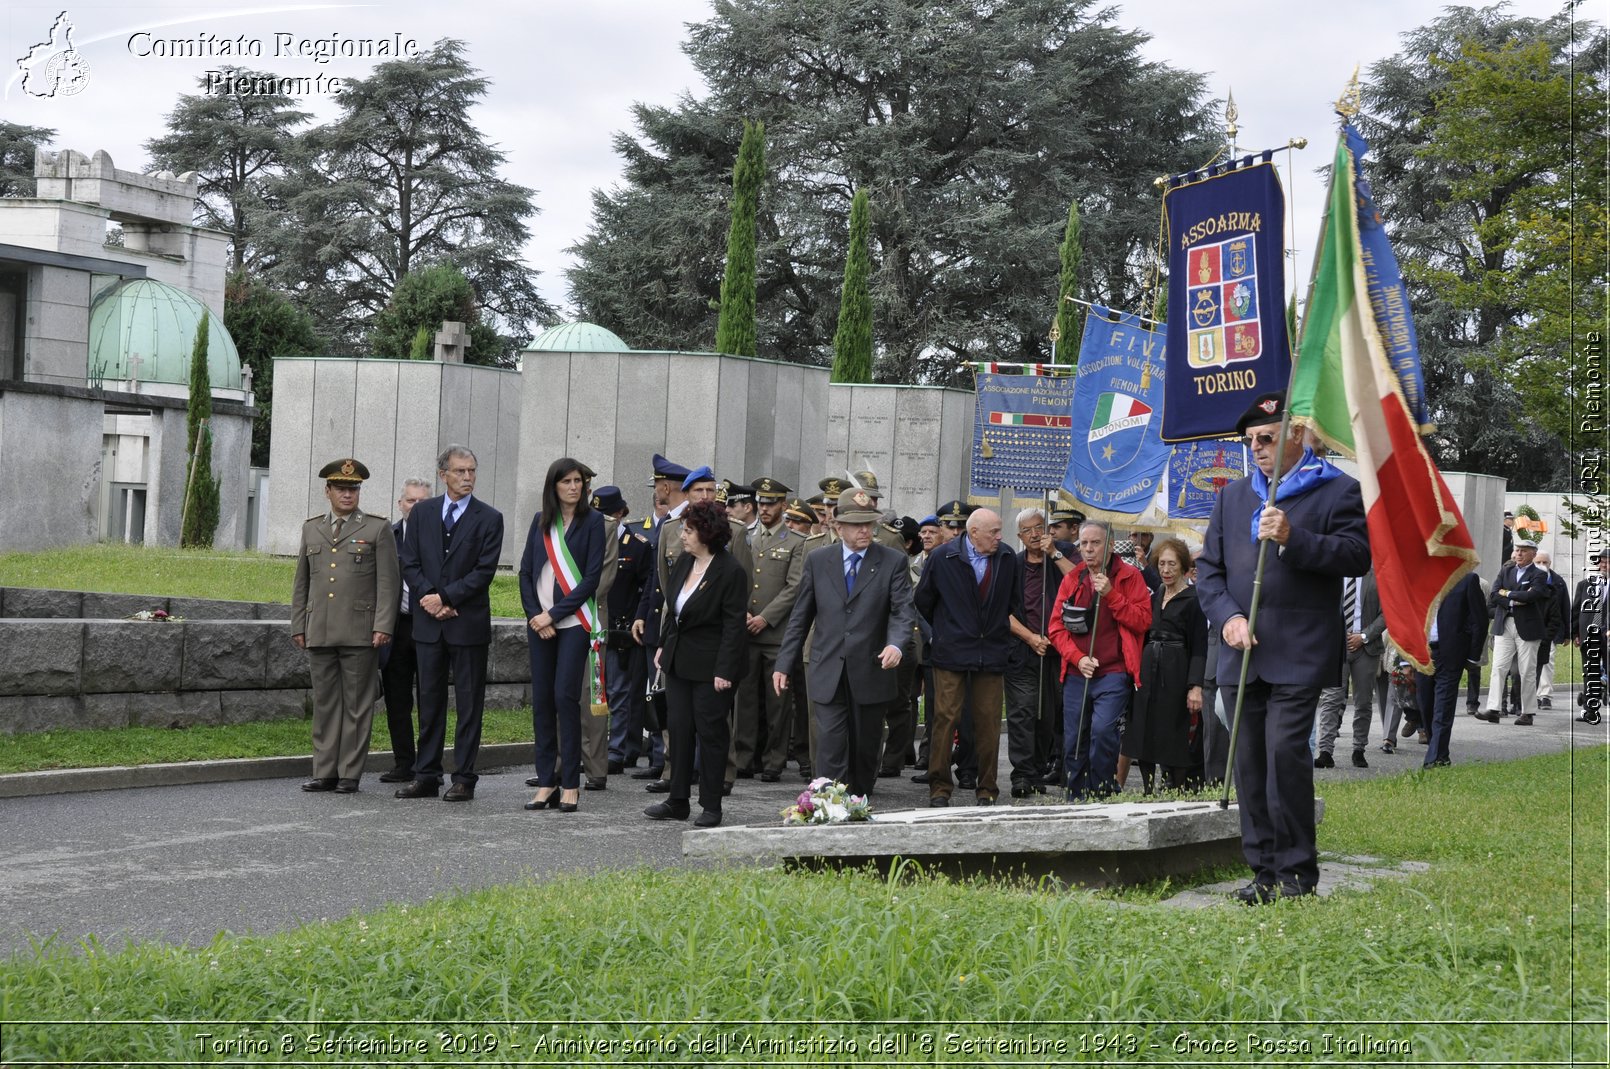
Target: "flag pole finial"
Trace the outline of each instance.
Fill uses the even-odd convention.
[[[1335,111],[1349,121],[1356,117],[1361,109],[1361,92],[1358,74],[1359,66],[1355,64],[1354,70],[1343,92],[1336,102]]]
[[[1238,130],[1238,109],[1233,96],[1233,88],[1227,92],[1227,103],[1225,109],[1226,133],[1228,149],[1232,159],[1235,155]]]

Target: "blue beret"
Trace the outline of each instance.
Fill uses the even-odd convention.
[[[689,472],[683,480],[682,487],[684,491],[688,490],[696,483],[703,481],[715,481],[713,470],[708,466],[702,466]]]

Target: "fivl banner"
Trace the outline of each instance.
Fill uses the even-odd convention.
[[[1213,507],[1219,493],[1228,483],[1247,475],[1249,470],[1246,446],[1238,439],[1199,440],[1174,446],[1170,457],[1168,471],[1168,515],[1170,519],[1191,520],[1210,520]]]
[[[1426,401],[1416,333],[1410,310],[1408,294],[1369,184],[1360,166],[1356,173],[1354,189],[1362,260],[1370,304],[1389,360],[1400,384],[1408,410],[1423,435],[1434,431]],[[1344,124],[1342,133],[1355,161],[1361,161],[1368,150],[1368,144],[1349,121]]]
[[[1187,175],[1165,193],[1169,271],[1167,340],[1170,364],[1160,437],[1171,442],[1228,436],[1236,421],[1259,394],[1286,389],[1291,362],[1285,310],[1284,263],[1284,194],[1267,152],[1258,163],[1248,156],[1241,166],[1206,177]]]
[[[1074,382],[1070,367],[1055,365],[991,365],[985,367],[1024,367],[1032,369],[1026,374],[977,373],[974,442],[969,491],[971,504],[998,504],[1002,489],[1018,491],[1013,507],[1030,507],[1044,502],[1044,494],[1060,487],[1068,463],[1070,412]]]
[[[1071,448],[1063,488],[1093,512],[1135,515],[1143,511],[1156,492],[1171,450],[1159,437],[1159,412],[1164,398],[1165,342],[1161,334],[1144,329],[1139,317],[1093,306],[1085,322],[1073,395]]]

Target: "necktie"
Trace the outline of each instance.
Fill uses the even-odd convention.
[[[979,582],[978,587],[981,600],[987,598],[991,579],[993,558],[986,558],[984,572]]]
[[[847,595],[853,593],[861,557],[861,553],[852,553],[849,558],[849,566],[846,575],[846,591]]]
[[[400,598],[400,612],[406,615],[410,613],[410,600],[409,589],[406,580],[400,580],[401,593]],[[407,527],[406,520],[404,520],[401,527],[402,535],[399,543],[406,538]]]
[[[1348,632],[1353,632],[1355,615],[1357,608],[1357,580],[1353,578],[1344,579],[1343,611],[1345,627]]]
[[[333,535],[336,540],[340,538],[344,521],[341,517],[336,517],[332,524],[332,529]]]
[[[454,503],[449,506],[447,517],[444,526],[445,532],[450,535],[452,532],[462,512],[463,508],[462,504]]]

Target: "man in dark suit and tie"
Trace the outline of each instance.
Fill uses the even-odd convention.
[[[1341,686],[1324,688],[1320,696],[1317,753],[1313,761],[1316,768],[1334,768],[1333,752],[1350,693],[1354,707],[1351,736],[1353,767],[1369,767],[1365,755],[1373,712],[1375,684],[1384,647],[1385,624],[1373,570],[1364,576],[1344,579],[1341,610],[1343,619],[1346,668]]]
[[[407,783],[413,780],[413,766],[417,755],[413,713],[415,704],[417,661],[412,634],[412,604],[407,584],[403,581],[400,608],[392,641],[381,650],[380,663],[381,683],[393,756],[393,768],[379,776],[381,783]],[[413,506],[430,497],[431,484],[422,479],[409,478],[404,481],[398,501],[401,518],[392,525],[395,544],[400,548],[405,541],[408,518]]]
[[[1320,690],[1340,683],[1345,642],[1341,612],[1343,578],[1362,575],[1371,567],[1367,526],[1359,483],[1308,449],[1300,432],[1289,434],[1283,454],[1277,454],[1285,396],[1265,393],[1238,419],[1237,432],[1245,435],[1257,467],[1253,473],[1226,486],[1217,499],[1199,560],[1197,589],[1203,609],[1222,639],[1217,677],[1227,708],[1236,709],[1243,656],[1249,659],[1234,756],[1245,855],[1255,877],[1236,897],[1249,905],[1316,892],[1318,876],[1310,737]],[[1260,542],[1268,540],[1255,636],[1248,626]],[[1279,477],[1274,502],[1268,501],[1271,478]]]
[[[906,652],[916,623],[907,558],[902,551],[873,543],[873,529],[882,518],[865,488],[843,494],[837,506],[838,541],[816,548],[806,559],[796,601],[775,661],[772,684],[779,695],[787,688],[790,672],[799,662],[806,637],[817,622],[805,679],[817,724],[817,771],[847,784],[853,794],[868,795],[875,785],[886,704],[894,700],[898,689],[898,667]]]
[[[1517,538],[1513,552],[1513,560],[1502,567],[1489,595],[1488,604],[1494,611],[1493,624],[1494,646],[1486,711],[1477,717],[1492,723],[1499,723],[1504,683],[1513,662],[1518,667],[1521,691],[1521,713],[1514,722],[1520,726],[1531,726],[1536,710],[1537,666],[1538,647],[1547,636],[1545,617],[1546,601],[1551,597],[1546,575],[1533,565],[1538,547],[1533,543]]]
[[[503,514],[473,496],[477,470],[476,456],[466,446],[450,444],[438,458],[438,475],[448,492],[420,503],[412,510],[401,555],[403,575],[413,600],[413,634],[418,663],[420,700],[420,736],[412,783],[396,792],[398,799],[436,797],[443,771],[448,671],[451,667],[456,701],[456,717],[453,783],[444,796],[445,801],[472,800],[477,780],[475,765],[480,739],[491,628],[489,589],[503,548]]]
[[[1570,614],[1571,638],[1581,651],[1583,666],[1581,700],[1583,711],[1577,719],[1591,725],[1599,725],[1606,692],[1605,668],[1606,638],[1606,597],[1610,595],[1610,551],[1600,549],[1594,556],[1594,573],[1577,583]]]
[[[1486,641],[1489,619],[1478,575],[1473,570],[1451,589],[1443,599],[1429,635],[1434,674],[1417,676],[1417,701],[1429,739],[1423,764],[1426,768],[1450,765],[1449,744],[1462,675],[1472,663],[1479,663]]]

